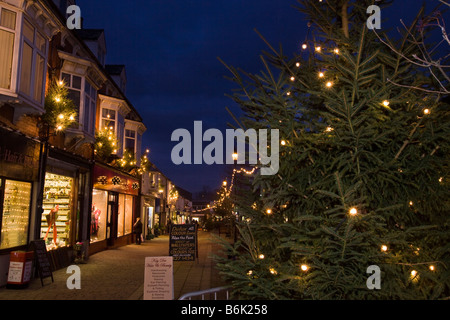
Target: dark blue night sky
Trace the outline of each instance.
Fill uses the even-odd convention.
[[[126,94],[143,118],[148,130],[144,135],[143,148],[151,148],[151,160],[176,184],[194,193],[206,186],[212,189],[219,187],[224,177],[224,166],[173,165],[170,157],[172,148],[177,142],[171,142],[171,133],[178,128],[186,128],[193,133],[193,121],[203,120],[203,129],[218,128],[224,133],[228,122],[234,123],[224,107],[228,107],[238,114],[238,107],[224,94],[230,94],[235,85],[223,77],[231,75],[216,57],[220,57],[228,64],[254,73],[261,69],[259,56],[267,47],[255,32],[255,27],[275,48],[281,43],[287,55],[299,53],[299,46],[305,38],[307,27],[303,16],[293,7],[298,3],[294,0],[136,0],[131,1],[105,0],[76,0],[82,11],[84,27],[104,29],[107,43],[107,64],[125,64],[127,68],[128,85]],[[408,22],[415,16],[423,0],[396,0],[395,6],[382,13],[382,19],[390,18],[389,26],[400,25],[400,18]],[[431,4],[436,5],[438,0],[425,0]]]

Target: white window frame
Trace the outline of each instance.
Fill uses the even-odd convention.
[[[99,126],[100,130],[104,130],[103,123],[104,120],[108,121],[114,121],[114,126],[110,126],[108,127],[111,131],[111,127],[113,127],[113,132],[116,138],[118,138],[118,131],[119,113],[117,109],[113,107],[102,106],[100,109],[99,119]],[[110,117],[103,117],[103,110],[107,110],[112,111],[115,113],[115,119],[111,120]],[[111,153],[116,155],[123,154],[123,147],[121,151],[121,147],[119,142],[117,148]]]
[[[84,112],[83,119],[83,125],[88,128],[86,130],[90,135],[94,136],[95,134],[96,111],[97,105],[97,91],[95,87],[87,80],[85,80],[85,84],[84,89],[85,91],[83,103],[84,105],[87,100],[89,100],[90,108],[86,108],[85,104],[84,106],[83,111]],[[90,88],[91,92],[87,95],[86,88],[87,84]],[[86,118],[86,112],[88,115],[87,123],[84,123]],[[94,90],[94,94],[92,97],[91,93],[93,89]]]
[[[96,111],[94,114],[91,109],[86,107],[85,102],[86,97],[89,97],[90,102],[94,102],[93,108],[96,110],[97,96],[97,90],[93,84],[82,75],[62,70],[60,76],[60,80],[63,81],[64,79],[64,74],[70,76],[70,83],[65,83],[65,85],[68,89],[80,92],[80,103],[78,113],[78,121],[79,123],[76,129],[81,130],[85,133],[93,137],[94,137],[95,133],[95,119]],[[89,85],[89,86],[95,90],[95,96],[91,98],[91,95],[86,95],[86,81]],[[73,87],[73,77],[75,76],[81,78],[80,88]],[[85,115],[88,111],[88,123],[86,126],[85,119]]]
[[[8,10],[14,12],[16,16],[14,29],[10,29],[6,27],[0,26],[0,30],[10,33],[14,35],[14,39],[12,51],[13,51],[12,59],[11,64],[10,79],[9,88],[0,88],[0,93],[5,91],[7,92],[11,92],[15,91],[16,87],[18,63],[19,59],[18,56],[20,45],[20,26],[19,22],[21,18],[20,13],[8,7],[0,5],[0,18],[1,20],[2,11],[3,9]]]
[[[104,119],[106,121],[114,121],[113,131],[116,136],[118,135],[117,129],[118,123],[118,110],[108,107],[102,107],[100,111],[100,121],[99,126],[101,131],[102,130],[104,129],[103,123]],[[103,114],[103,110],[107,110],[112,111],[115,113],[115,119],[111,120],[111,118],[109,117],[104,117]],[[110,126],[109,129],[111,129]]]
[[[19,67],[17,70],[17,92],[26,97],[30,100],[39,105],[43,107],[45,95],[45,87],[47,68],[49,45],[47,38],[40,32],[38,27],[34,24],[32,20],[25,17],[21,19],[20,40],[20,52],[17,58],[18,59]],[[21,91],[21,81],[23,62],[22,60],[25,43],[32,47],[32,55],[31,82],[30,84],[31,90],[30,94]],[[34,97],[35,97],[36,84],[36,60],[39,53],[44,59],[44,70],[43,74],[42,79],[43,84],[41,90],[41,101],[36,101]],[[34,29],[34,38],[32,42],[24,36],[23,31],[24,31],[25,19]],[[37,49],[36,41],[37,33],[44,39],[45,43],[45,53],[38,48]],[[17,18],[16,23],[17,25]]]
[[[45,53],[44,53],[36,48],[33,42],[33,56],[32,60],[31,85],[32,91],[31,96],[23,93],[20,90],[20,79],[22,64],[22,57],[24,44],[23,28],[25,22],[26,16],[23,12],[15,7],[4,2],[0,2],[0,10],[5,9],[14,12],[16,15],[16,24],[14,30],[3,27],[0,26],[1,29],[9,32],[14,33],[13,56],[11,69],[10,84],[9,89],[5,88],[0,88],[0,94],[2,94],[14,97],[21,97],[31,105],[42,111],[44,106],[47,68],[49,47],[48,38],[43,31],[34,23],[33,19],[26,19],[33,26],[35,34],[35,36],[37,31],[43,38],[45,42]],[[38,51],[44,58],[44,66],[41,101],[36,101],[34,98],[34,91],[36,87],[35,80],[35,73],[36,55]]]
[[[135,155],[137,165],[140,165],[141,156],[142,148],[142,136],[144,127],[142,122],[132,120],[128,119],[125,119],[124,135],[123,138],[122,142],[124,147],[123,148],[125,152],[125,150],[127,137],[126,136],[126,130],[134,131],[135,132],[134,143],[134,157]]]
[[[127,145],[127,139],[134,140],[133,156],[134,154],[136,157],[137,148],[137,137],[138,133],[137,130],[130,128],[125,128],[124,133],[124,151],[128,150],[127,149],[126,147]],[[134,133],[134,137],[131,137],[127,136],[127,131],[132,132]]]
[[[105,95],[99,93],[98,95],[99,111],[100,113],[98,117],[98,130],[103,130],[103,120],[107,120],[108,118],[103,117],[103,110],[106,109],[110,110],[115,111],[116,116],[114,128],[114,133],[116,137],[118,144],[117,152],[115,154],[119,157],[123,157],[124,147],[124,143],[125,129],[128,129],[127,122],[125,117],[131,110],[125,102],[124,100]]]

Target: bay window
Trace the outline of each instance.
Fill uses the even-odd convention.
[[[68,89],[68,97],[74,104],[76,108],[75,112],[76,110],[77,116],[76,121],[79,122],[81,98],[81,82],[82,78],[79,76],[73,75],[66,73],[62,73],[61,78],[65,85]]]
[[[85,81],[85,88],[84,95],[85,93],[84,108],[84,117],[83,124],[86,132],[94,136],[95,132],[96,109],[97,90],[96,92],[95,88],[87,81]]]
[[[90,135],[94,135],[95,131],[96,105],[97,90],[90,84],[88,80],[81,76],[62,72],[61,79],[65,84],[69,92],[68,96],[74,103],[77,109],[77,122],[80,124],[73,125],[80,130],[79,125],[81,125],[81,129],[90,134]]]
[[[100,94],[98,96],[100,108],[98,127],[98,131],[109,130],[113,132],[118,143],[118,147],[114,153],[117,157],[121,158],[126,150],[130,151],[134,155],[140,152],[138,146],[139,140],[138,127],[139,129],[138,122],[127,120],[126,116],[131,110],[126,101],[113,97]],[[137,162],[140,158],[138,156]]]
[[[136,131],[126,129],[125,132],[125,150],[129,152],[134,155],[136,151]]]
[[[106,108],[102,108],[101,121],[101,130],[103,130],[106,128],[113,131],[115,134],[116,130],[116,110]]]
[[[30,113],[29,107],[41,113],[44,105],[44,100],[48,54],[48,43],[57,30],[57,26],[45,10],[35,10],[39,4],[32,2],[36,5],[26,6],[25,10],[16,7],[17,1],[0,1],[0,95],[13,97],[19,107],[25,107],[18,115],[22,112]]]
[[[22,50],[20,68],[20,79],[19,88],[20,92],[32,99],[39,104],[43,103],[45,76],[46,58],[47,42],[43,35],[41,35],[27,19],[23,19],[22,36]],[[2,16],[4,10],[2,8]],[[10,21],[13,18],[9,18]]]

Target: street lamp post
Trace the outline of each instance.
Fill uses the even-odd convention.
[[[232,225],[234,240],[235,243],[237,241],[236,222],[237,216],[238,218],[237,211],[236,196],[237,180],[236,171],[238,156],[238,155],[236,152],[232,154],[232,156],[234,164],[234,187],[233,196],[234,200],[233,202],[234,206],[234,210],[233,215],[236,214],[236,215],[233,220]]]

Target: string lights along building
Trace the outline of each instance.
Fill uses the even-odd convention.
[[[132,243],[132,224],[141,213],[139,191],[141,185],[140,168],[142,136],[146,130],[143,120],[125,95],[126,75],[124,66],[105,66],[106,44],[104,30],[69,30],[66,26],[66,8],[76,1],[50,0],[1,0],[0,5],[0,252],[0,286],[5,285],[11,251],[29,249],[30,241],[44,239],[55,269],[66,266],[73,260],[74,245],[80,245],[85,256],[110,247]],[[59,109],[64,101],[73,106],[73,110]],[[111,149],[108,153],[102,149],[107,143]]]

